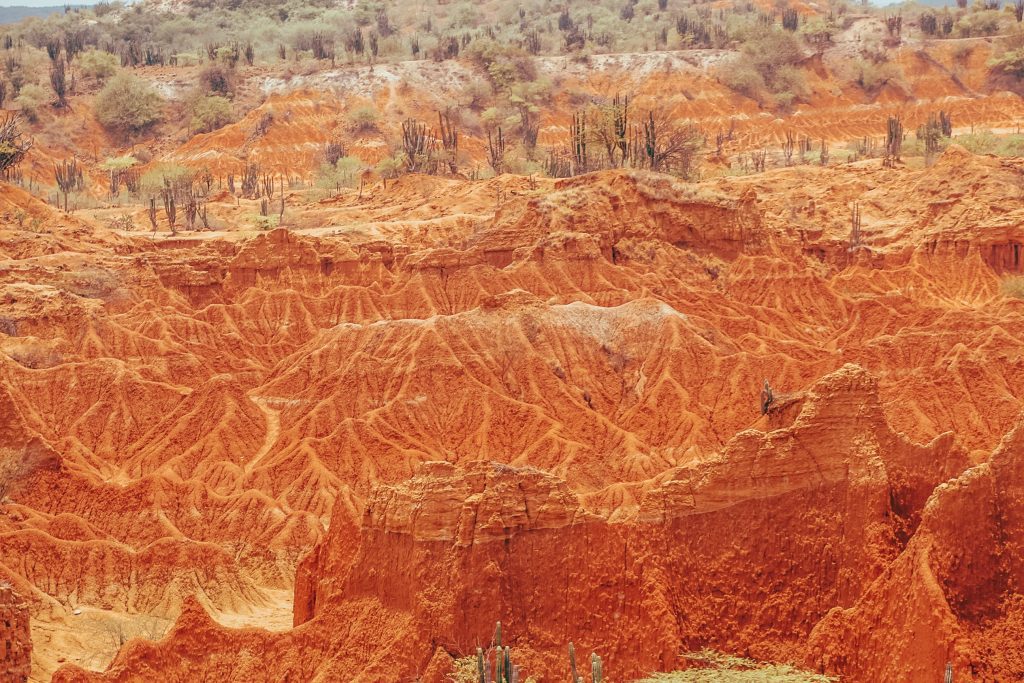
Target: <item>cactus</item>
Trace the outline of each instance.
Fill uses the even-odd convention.
[[[84,177],[82,169],[75,158],[53,165],[55,180],[60,191],[64,196],[64,211],[68,212],[68,196],[71,191],[80,190],[84,188]]]
[[[952,122],[951,115],[945,111],[939,110],[939,119],[941,128],[941,132],[944,137],[952,137]]]
[[[796,143],[795,135],[790,131],[786,131],[785,136],[785,140],[782,145],[782,150],[785,160],[786,166],[790,166]]]
[[[405,156],[406,170],[410,173],[415,173],[423,171],[433,172],[435,139],[429,133],[426,125],[414,119],[410,118],[402,122],[402,139]]]
[[[582,683],[582,680],[579,676],[577,671],[575,651],[573,643],[571,641],[568,646],[571,672],[571,683]]]
[[[852,250],[860,246],[861,242],[861,212],[859,202],[854,201],[851,210],[851,226],[850,249]]]
[[[797,12],[794,8],[788,8],[783,10],[782,15],[782,24],[783,28],[789,31],[797,31],[799,24],[799,16]]]
[[[586,111],[573,113],[570,129],[572,155],[574,162],[573,175],[586,173],[589,167],[587,144]]]
[[[448,110],[443,113],[438,111],[440,134],[440,139],[445,155],[444,159],[449,168],[449,172],[453,175],[457,173],[458,149],[458,133],[452,121],[451,115]]]
[[[489,128],[487,132],[488,138],[488,161],[493,170],[496,175],[501,175],[504,169],[505,145],[502,129],[499,125],[494,135]]]
[[[603,679],[602,662],[600,657],[596,653],[592,653],[591,657],[592,679],[592,683],[602,683]]]
[[[476,658],[477,664],[478,683],[519,683],[520,673],[519,667],[513,664],[511,656],[511,647],[502,645],[502,628],[500,620],[496,624],[492,645],[486,651],[478,646]],[[493,670],[491,666],[491,654],[493,650]]]
[[[900,155],[904,132],[901,120],[899,116],[889,116],[887,124],[887,132],[885,152],[883,166],[891,168],[900,160]]]
[[[620,152],[620,164],[626,166],[629,145],[627,140],[628,126],[628,115],[629,97],[627,96],[621,99],[617,94],[613,100],[613,126],[615,138],[615,144],[618,148]]]

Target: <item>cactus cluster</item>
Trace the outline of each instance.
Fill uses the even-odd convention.
[[[493,646],[485,652],[482,648],[477,647],[477,670],[479,683],[519,683],[520,671],[519,667],[511,662],[511,651],[508,646],[502,647],[502,628],[500,620],[496,624]],[[493,660],[493,667],[490,665]]]
[[[591,653],[591,683],[602,683],[603,679],[603,666],[601,658],[595,653]],[[571,679],[572,683],[585,683],[583,677],[578,674],[574,644],[570,642],[568,647],[570,664]]]

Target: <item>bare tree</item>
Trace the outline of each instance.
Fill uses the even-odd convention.
[[[657,112],[651,110],[640,129],[634,129],[634,164],[653,171],[674,173],[686,179],[691,178],[695,170],[698,154],[703,145],[703,137],[698,129],[692,125],[678,123],[671,120],[665,111]]]
[[[9,170],[18,165],[32,147],[33,143],[32,138],[24,139],[19,128],[20,118],[17,114],[8,114],[0,118],[0,171],[6,176]]]

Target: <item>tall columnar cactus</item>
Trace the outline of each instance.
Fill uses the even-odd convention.
[[[602,683],[603,679],[602,662],[600,657],[596,653],[592,653],[591,657],[592,679],[592,683]]]
[[[851,210],[851,224],[850,249],[853,250],[861,245],[861,212],[859,202],[854,201]]]
[[[579,676],[577,671],[575,649],[573,644],[571,641],[568,646],[571,672],[571,683],[582,683],[582,680]]]
[[[628,147],[627,137],[628,127],[628,115],[629,97],[627,96],[621,99],[617,94],[613,101],[613,125],[616,144],[620,151],[620,161],[621,165],[625,166],[627,161]]]
[[[519,683],[520,668],[512,663],[510,646],[502,646],[502,628],[500,620],[496,625],[492,643],[486,651],[478,646],[476,655],[477,671],[477,683]],[[492,660],[490,655],[493,651],[493,669],[491,666]]]
[[[885,152],[883,161],[883,165],[891,168],[900,160],[900,156],[903,138],[903,127],[902,122],[899,116],[889,116],[887,124],[887,132]]]
[[[574,112],[570,129],[572,153],[574,163],[574,174],[579,174],[586,173],[589,169],[589,165],[587,145],[586,111]]]

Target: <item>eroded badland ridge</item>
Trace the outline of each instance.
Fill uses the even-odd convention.
[[[10,26],[0,36],[5,125],[0,134],[0,526],[0,681],[493,681],[508,655],[510,681],[632,680],[938,681],[1008,681],[1024,677],[1024,273],[1024,162],[1020,135],[1024,5],[874,10],[837,4],[637,3],[358,3],[335,6],[189,3],[110,4]]]

